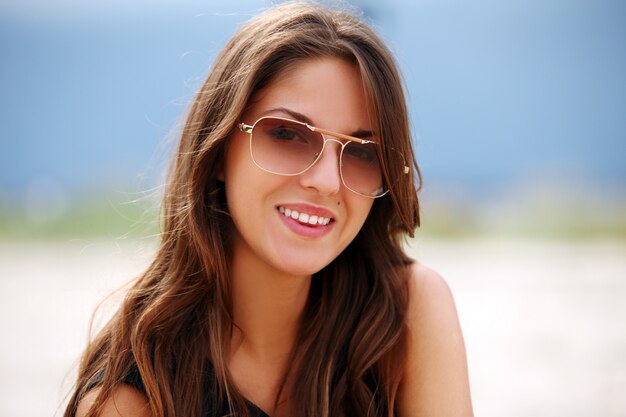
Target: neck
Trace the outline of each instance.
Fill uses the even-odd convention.
[[[231,355],[236,351],[243,351],[261,361],[272,361],[284,359],[289,355],[293,347],[310,288],[311,276],[293,276],[277,270],[262,262],[246,248],[236,243],[231,268],[231,286],[235,329],[231,343]]]

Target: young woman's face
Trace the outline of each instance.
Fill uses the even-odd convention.
[[[256,262],[282,272],[295,275],[310,275],[322,269],[338,256],[355,237],[367,217],[374,200],[354,193],[342,184],[339,167],[340,144],[333,141],[327,142],[320,159],[305,172],[294,176],[282,176],[267,172],[255,165],[250,153],[250,134],[236,130],[227,149],[223,174],[229,210],[236,229],[234,240],[235,259]],[[303,61],[277,77],[253,99],[241,122],[252,126],[262,116],[273,116],[291,119],[304,119],[313,126],[348,135],[371,130],[361,78],[357,68],[346,61],[335,58],[322,58]]]

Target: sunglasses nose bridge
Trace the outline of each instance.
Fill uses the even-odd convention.
[[[303,171],[299,175],[299,181],[304,187],[318,190],[318,192],[329,195],[339,192],[344,183],[341,171],[342,142],[334,138],[318,133],[323,141],[319,150],[315,157],[314,161]],[[335,142],[338,144],[333,144],[328,142]]]
[[[337,160],[338,167],[340,166],[342,153],[345,146],[344,142],[330,135],[319,133],[323,140],[322,144],[322,148],[319,153],[316,159],[316,162],[323,157],[323,154],[328,147],[329,142],[335,142],[338,146],[335,153]]]
[[[344,142],[334,136],[328,134],[324,134],[320,133],[320,135],[324,138],[324,142],[334,142],[338,143],[342,148],[344,146]]]

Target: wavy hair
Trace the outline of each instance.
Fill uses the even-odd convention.
[[[133,369],[140,375],[153,417],[199,417],[218,412],[206,409],[207,388],[215,398],[226,398],[234,416],[247,416],[246,401],[233,383],[227,366],[228,348],[234,324],[229,275],[232,222],[228,214],[223,185],[216,177],[235,126],[253,96],[269,84],[282,71],[310,58],[337,57],[353,63],[361,74],[369,112],[381,143],[382,165],[385,179],[398,178],[387,195],[375,200],[367,220],[353,241],[334,261],[313,276],[311,289],[291,359],[293,414],[304,417],[357,416],[393,416],[405,353],[408,266],[412,261],[402,251],[403,236],[412,235],[419,224],[418,190],[422,181],[413,153],[402,80],[391,54],[379,37],[353,14],[308,3],[289,3],[274,8],[248,21],[226,44],[193,101],[169,170],[163,202],[161,240],[153,262],[130,289],[117,313],[89,344],[80,363],[77,384],[64,415],[72,417],[81,398],[96,385],[101,389],[88,415],[96,416],[113,390]],[[411,171],[404,176],[394,151],[402,152]],[[208,371],[215,384],[206,386]]]

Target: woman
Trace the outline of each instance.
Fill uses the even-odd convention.
[[[77,387],[64,416],[260,416],[472,416],[463,342],[452,298],[444,281],[435,273],[409,259],[402,250],[402,240],[420,224],[416,185],[421,180],[411,147],[406,107],[399,75],[387,48],[369,28],[349,14],[309,4],[296,3],[279,6],[251,20],[228,42],[194,100],[169,175],[164,199],[162,240],[154,261],[131,289],[119,311],[89,346],[80,365]]]

